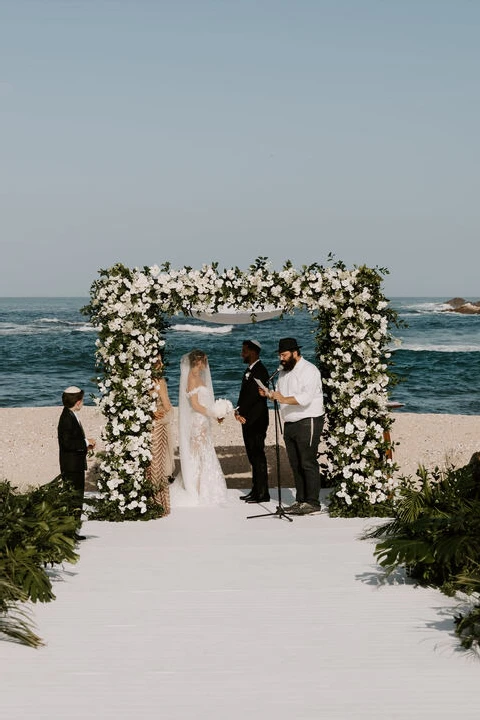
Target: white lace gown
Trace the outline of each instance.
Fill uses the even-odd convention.
[[[204,506],[223,505],[227,503],[227,485],[214,447],[211,424],[212,419],[192,409],[189,418],[189,430],[184,441],[179,443],[181,470],[175,481],[170,487],[171,506],[191,506],[200,505]],[[187,396],[198,393],[198,402],[204,407],[212,409],[214,401],[213,395],[206,386],[201,385],[190,392]]]

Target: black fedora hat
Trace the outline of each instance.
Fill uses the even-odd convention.
[[[283,352],[290,351],[300,350],[301,345],[300,347],[297,343],[296,339],[292,338],[283,338],[279,340],[278,351],[279,354]]]

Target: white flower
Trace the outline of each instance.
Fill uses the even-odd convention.
[[[215,400],[214,406],[213,410],[216,418],[221,419],[225,417],[225,416],[233,411],[233,406],[231,402],[227,399],[220,398]]]

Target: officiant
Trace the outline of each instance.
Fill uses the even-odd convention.
[[[295,481],[296,493],[296,502],[285,511],[290,514],[303,515],[318,511],[321,507],[319,496],[320,492],[320,474],[317,456],[325,415],[321,374],[318,367],[301,356],[301,349],[295,338],[281,338],[279,342],[278,351],[281,369],[278,376],[277,389],[269,392],[269,397],[279,403],[282,420],[285,446]]]
[[[260,380],[268,388],[269,376],[267,369],[260,359],[261,343],[255,339],[245,339],[242,345],[241,356],[247,368],[243,375],[235,416],[236,420],[241,424],[243,439],[252,474],[252,486],[250,491],[240,498],[248,503],[266,502],[270,500],[268,484],[268,473],[265,449],[265,442],[269,419],[267,399],[259,394],[258,386],[254,379]]]

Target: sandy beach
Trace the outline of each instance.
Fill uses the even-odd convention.
[[[393,415],[394,421],[391,436],[396,445],[393,459],[399,464],[399,475],[414,475],[420,463],[428,468],[444,467],[448,464],[458,467],[467,463],[473,453],[480,450],[480,416],[467,415],[415,414],[398,412]],[[61,411],[60,407],[34,407],[28,408],[0,408],[0,434],[2,441],[0,460],[0,479],[6,479],[20,490],[48,482],[58,474],[58,449],[56,435],[57,422]],[[221,425],[214,425],[214,440],[229,489],[249,487],[249,466],[245,454],[240,425],[229,415]],[[81,420],[88,436],[97,439],[97,450],[102,450],[101,435],[104,418],[94,406],[84,406],[81,411]],[[270,486],[276,486],[275,416],[271,410],[271,420],[267,438],[267,456],[270,472]],[[279,433],[281,485],[290,488],[293,484],[281,434]],[[87,489],[95,490],[95,458],[88,461]],[[176,444],[176,421],[172,427]]]

